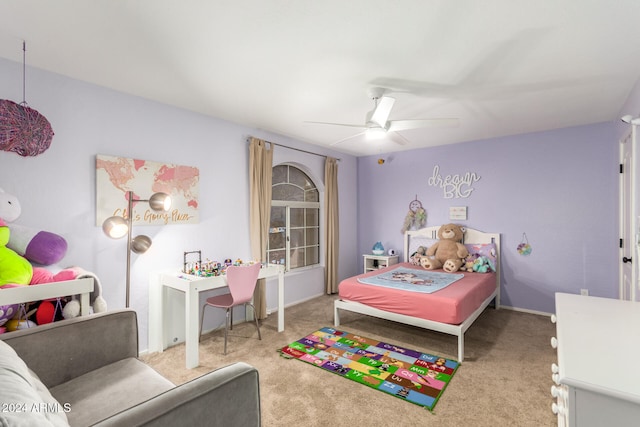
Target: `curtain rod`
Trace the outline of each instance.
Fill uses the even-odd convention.
[[[272,145],[278,146],[289,149],[309,154],[326,158],[329,157],[333,157],[317,153],[295,148],[280,144],[268,141],[264,141]],[[336,158],[337,162],[342,160],[340,158]],[[250,138],[247,138],[247,142],[249,142]]]

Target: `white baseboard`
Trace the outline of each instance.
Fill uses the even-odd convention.
[[[527,309],[508,306],[500,305],[499,309],[503,309],[521,312],[538,315],[549,317],[554,313],[548,313],[540,311],[533,310]]]
[[[313,295],[306,298],[289,303],[285,305],[285,309],[311,300],[319,297],[324,295],[324,293],[320,293],[320,294]],[[276,313],[278,311],[277,306],[274,308],[267,308],[267,313],[270,314]]]

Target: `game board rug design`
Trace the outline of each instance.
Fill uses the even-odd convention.
[[[278,350],[283,357],[297,359],[349,379],[423,407],[432,410],[461,363],[456,361],[402,347],[332,328],[324,327]]]

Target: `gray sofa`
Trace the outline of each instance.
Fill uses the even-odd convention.
[[[136,312],[132,310],[116,310],[89,316],[65,320],[33,328],[0,335],[0,426],[168,426],[259,426],[261,422],[258,371],[245,363],[237,363],[221,368],[177,387],[138,359],[138,337]]]

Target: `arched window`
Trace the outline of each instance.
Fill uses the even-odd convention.
[[[320,211],[319,192],[314,183],[307,174],[295,166],[286,164],[272,167],[272,200],[269,241],[267,252],[269,262],[285,265],[286,270],[290,270],[320,264]]]

